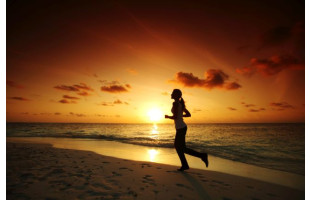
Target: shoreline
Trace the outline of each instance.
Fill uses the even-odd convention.
[[[7,199],[104,199],[267,199],[304,199],[306,195],[304,191],[266,182],[220,172],[197,169],[191,169],[185,172],[177,172],[175,166],[143,161],[135,161],[105,156],[89,151],[76,150],[61,148],[56,148],[49,144],[24,142],[20,141],[7,141]]]
[[[104,156],[108,156],[122,159],[126,159],[136,161],[144,161],[171,165],[177,168],[180,166],[180,162],[174,149],[149,147],[122,143],[113,141],[109,141],[89,139],[54,138],[42,137],[44,138],[36,137],[7,137],[7,142],[20,142],[46,144],[50,144],[56,148],[91,151]],[[209,155],[209,166],[207,169],[201,160],[190,156],[186,156],[191,169],[198,169],[219,172],[253,179],[268,182],[301,190],[305,190],[305,176],[300,175],[256,166],[220,158]]]

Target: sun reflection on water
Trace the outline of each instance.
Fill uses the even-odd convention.
[[[155,124],[154,123],[150,132],[150,136],[149,137],[156,140],[156,138],[157,140],[159,135],[158,126]]]
[[[154,149],[149,149],[148,152],[149,156],[149,160],[152,162],[155,162],[157,154],[159,153],[159,151]]]
[[[158,134],[158,127],[155,123],[152,128],[152,134]]]

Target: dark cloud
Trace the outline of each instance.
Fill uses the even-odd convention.
[[[61,113],[59,112],[55,112],[54,115],[61,115]]]
[[[91,94],[85,91],[80,92],[76,93],[77,95],[84,96],[90,96]]]
[[[76,84],[72,86],[76,88],[78,88],[76,89],[82,90],[95,91],[89,86],[88,86],[84,83],[79,83],[81,84]]]
[[[264,76],[271,76],[276,74],[286,69],[297,70],[304,70],[305,68],[304,63],[299,60],[295,57],[290,55],[282,55],[280,56],[273,56],[269,58],[265,59],[262,59],[252,58],[249,66],[247,66],[240,68],[236,68],[236,72],[243,75],[251,76],[255,74],[256,73],[258,73]]]
[[[59,103],[68,104],[74,104],[78,102],[75,101],[70,100],[72,101],[70,101],[66,99],[62,99],[58,101]]]
[[[260,36],[260,40],[261,46],[259,49],[265,48],[266,47],[270,47],[277,46],[285,44],[289,42],[293,44],[293,48],[294,52],[298,55],[302,57],[304,57],[305,37],[305,25],[304,20],[298,20],[300,21],[296,21],[293,25],[287,26],[276,26],[265,32]]]
[[[257,109],[249,109],[249,112],[259,112],[261,110]]]
[[[110,81],[110,82],[106,80],[98,80],[100,83],[105,84],[101,87],[101,91],[106,92],[113,93],[117,93],[128,92],[128,89],[131,89],[131,85],[129,84],[122,85],[119,81]]]
[[[69,85],[60,85],[53,87],[56,89],[67,91],[76,92],[85,92],[85,90],[88,91],[95,91],[89,86],[88,86],[84,83],[79,83],[81,84]]]
[[[15,88],[22,89],[25,87],[13,81],[7,80],[6,82],[7,86],[14,87]]]
[[[73,112],[68,113],[73,116],[82,117],[86,117],[86,115],[85,114],[75,113]]]
[[[232,107],[228,107],[226,108],[232,111],[236,111],[237,109]]]
[[[283,111],[281,110],[290,109],[294,109],[294,106],[291,105],[286,102],[271,102],[270,105],[274,110]]]
[[[236,82],[230,82],[232,83],[227,83],[226,85],[226,89],[229,90],[235,90],[241,88],[241,85]]]
[[[260,39],[263,46],[271,46],[278,45],[282,44],[287,41],[292,37],[292,27],[282,26],[276,26],[278,27],[273,27],[273,28],[267,31],[261,35]]]
[[[171,81],[174,82],[181,84],[186,87],[199,87],[207,89],[219,88],[223,88],[227,90],[233,90],[237,89],[241,87],[237,82],[228,82],[229,76],[221,70],[213,69],[211,69],[205,72],[205,79],[201,79],[195,76],[191,73],[178,72],[175,77],[175,78],[176,79]]]
[[[63,98],[67,99],[76,100],[80,99],[80,98],[72,96],[67,95],[63,95]]]
[[[21,101],[29,101],[31,100],[23,97],[9,97],[9,99]]]
[[[128,92],[128,91],[125,86],[119,85],[112,85],[108,86],[103,86],[101,87],[101,91],[105,92],[114,93]]]
[[[265,111],[267,109],[263,108],[259,108],[261,109],[249,109],[249,112],[256,112]]]
[[[255,107],[255,105],[253,104],[248,104],[244,102],[241,102],[241,104],[248,108],[249,107]]]
[[[78,92],[79,90],[79,89],[73,86],[62,85],[59,85],[54,87],[56,89],[68,91]]]

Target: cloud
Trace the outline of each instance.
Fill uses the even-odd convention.
[[[297,51],[299,51],[304,52],[305,30],[305,25],[304,21],[297,21],[296,23],[291,26],[277,26],[272,28],[265,32],[260,36],[260,40],[261,46],[259,49],[266,47],[271,47],[276,46],[283,45],[289,42],[294,44]]]
[[[262,59],[252,58],[250,61],[250,65],[241,68],[237,68],[236,71],[237,73],[248,76],[251,76],[257,73],[258,73],[264,76],[271,76],[277,74],[283,70],[287,69],[296,70],[304,70],[305,68],[304,63],[301,62],[296,58],[290,55],[283,55],[279,56],[277,55],[266,59]]]
[[[255,105],[253,104],[248,104],[244,102],[241,102],[241,104],[248,108],[249,107],[255,107]]]
[[[55,112],[54,115],[61,115],[61,113],[59,112]]]
[[[73,92],[77,92],[86,91],[84,90],[89,91],[95,91],[92,88],[84,83],[79,83],[81,84],[67,85],[60,85],[53,87],[56,89],[67,91]]]
[[[277,27],[273,27],[273,28],[267,31],[261,35],[260,39],[263,46],[273,46],[282,44],[287,41],[292,37],[292,27],[278,26]]]
[[[91,94],[85,91],[80,92],[76,93],[77,95],[84,96],[90,96]]]
[[[271,102],[269,105],[275,110],[281,111],[287,109],[294,109],[295,107],[291,105],[286,102]]]
[[[113,102],[103,102],[100,104],[98,105],[107,106],[111,106],[123,104],[128,105],[130,104],[127,102],[122,101],[118,99]]]
[[[124,103],[120,100],[118,99],[114,101],[113,104],[122,104]]]
[[[106,106],[115,106],[110,102],[103,102],[99,105]]]
[[[165,96],[168,96],[170,94],[167,92],[162,92],[161,94]]]
[[[79,90],[79,89],[73,86],[60,85],[53,87],[56,89],[68,91],[78,92]]]
[[[236,82],[230,82],[232,83],[227,83],[226,85],[226,89],[229,90],[235,90],[241,88],[241,85]]]
[[[22,89],[25,87],[13,81],[7,80],[6,82],[7,86],[14,87],[15,88]]]
[[[236,111],[237,109],[232,107],[228,107],[226,108],[232,111]]]
[[[62,99],[58,101],[59,103],[68,104],[74,104],[78,102],[74,101],[70,101],[66,99]]]
[[[74,87],[80,90],[95,91],[89,86],[88,86],[84,83],[79,83],[81,84],[77,84],[73,85]]]
[[[256,112],[265,111],[267,109],[263,108],[259,108],[261,109],[249,109],[249,112]]]
[[[114,101],[113,104],[124,104],[129,105],[129,103],[128,102],[124,102],[118,99]]]
[[[71,99],[76,100],[80,99],[80,98],[72,96],[67,95],[63,95],[63,98],[67,99]]]
[[[82,117],[86,117],[86,115],[84,114],[76,113],[70,112],[69,114],[73,116]]]
[[[29,101],[31,100],[23,97],[9,97],[9,99],[21,101]]]
[[[208,89],[210,90],[214,88],[223,88],[227,90],[234,90],[238,89],[242,86],[236,82],[228,82],[229,76],[221,70],[215,69],[211,69],[205,72],[205,79],[201,79],[195,76],[191,73],[178,72],[175,76],[175,80],[169,81],[171,82],[175,82],[180,84],[186,87],[198,87]]]
[[[98,114],[94,115],[100,117],[106,117],[106,115]]]
[[[113,85],[103,86],[101,87],[101,91],[106,92],[113,93],[117,93],[128,92],[128,89],[126,88],[130,88],[132,87],[128,84],[124,85],[126,86],[120,85]]]

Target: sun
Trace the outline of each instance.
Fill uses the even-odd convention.
[[[150,121],[155,122],[156,122],[162,119],[163,117],[163,112],[158,108],[153,108],[149,110],[148,113],[148,114]]]

